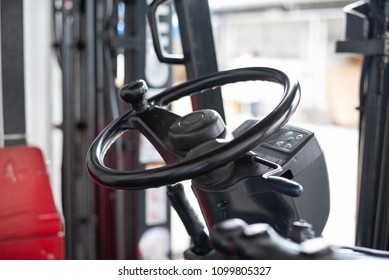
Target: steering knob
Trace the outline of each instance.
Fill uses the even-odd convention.
[[[146,99],[145,96],[148,90],[148,87],[145,81],[141,79],[139,79],[125,85],[121,88],[119,93],[122,100],[126,102],[126,103],[130,103],[135,111],[139,112],[144,111],[147,107],[148,109],[148,104]]]

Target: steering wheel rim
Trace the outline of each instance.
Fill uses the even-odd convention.
[[[179,85],[170,88],[153,97],[148,99],[148,104],[154,106],[163,106],[183,97],[207,90],[215,87],[237,82],[249,81],[253,80],[274,82],[283,85],[283,94],[277,106],[264,118],[236,138],[217,147],[208,153],[161,167],[147,170],[119,170],[108,167],[104,164],[104,157],[110,146],[127,130],[137,128],[128,126],[137,113],[132,109],[128,111],[108,125],[97,137],[90,146],[86,156],[86,167],[93,180],[101,185],[113,188],[126,189],[143,189],[172,184],[189,179],[222,166],[246,153],[259,144],[289,120],[296,109],[300,99],[300,87],[298,81],[294,79],[277,69],[262,67],[253,67],[249,68],[242,68],[218,72],[207,76],[185,82]]]

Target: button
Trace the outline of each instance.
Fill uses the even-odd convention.
[[[276,144],[279,148],[280,147],[284,145],[285,141],[277,141]]]
[[[296,137],[297,140],[301,140],[304,136],[303,134],[298,134]]]
[[[290,137],[294,136],[294,132],[293,131],[290,131],[286,132],[284,136],[286,137]]]
[[[292,137],[288,137],[286,140],[286,142],[291,142],[296,138]]]
[[[292,144],[289,143],[285,145],[284,148],[290,150],[292,148]]]

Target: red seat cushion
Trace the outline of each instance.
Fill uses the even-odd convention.
[[[48,174],[42,152],[36,147],[10,147],[0,149],[0,242],[21,240],[20,239],[26,238],[59,237],[63,237],[63,230],[61,218],[56,208],[53,198]]]

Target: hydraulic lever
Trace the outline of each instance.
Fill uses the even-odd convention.
[[[263,178],[270,182],[269,186],[275,191],[292,197],[299,197],[303,191],[303,187],[299,183],[280,176],[274,176],[274,174],[278,174],[282,171],[282,167],[278,164],[267,160],[260,157],[254,154],[251,161],[265,165],[274,169],[262,175],[262,179]]]
[[[173,186],[169,185],[167,188],[167,195],[169,199],[170,204],[175,210],[183,223],[186,229],[188,234],[191,238],[194,246],[185,252],[185,257],[189,259],[197,259],[202,258],[206,255],[208,260],[213,254],[213,250],[208,235],[204,232],[204,227],[188,200],[183,189],[183,185],[180,183]]]

